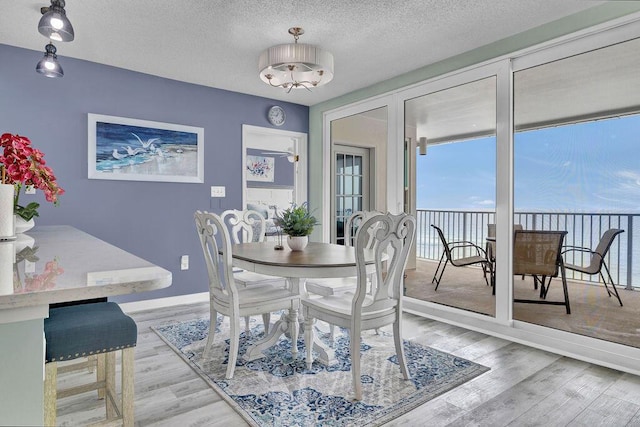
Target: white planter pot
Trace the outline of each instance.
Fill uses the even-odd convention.
[[[292,251],[302,251],[307,246],[308,242],[308,236],[287,236],[287,243],[289,247]]]
[[[26,221],[21,217],[17,215],[15,217],[15,230],[16,234],[24,233],[25,232],[33,228],[35,225],[34,219],[32,218],[28,221]]]
[[[10,184],[0,184],[0,240],[7,240],[15,238],[15,225],[13,209],[14,197],[14,186]]]

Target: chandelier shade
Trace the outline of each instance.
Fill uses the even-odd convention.
[[[332,80],[334,73],[334,61],[331,53],[313,45],[297,43],[298,37],[305,32],[302,28],[295,27],[288,30],[294,36],[295,42],[271,47],[262,52],[259,59],[259,74],[262,81],[274,87],[282,87],[289,92],[293,89],[303,88],[308,89],[326,84]]]
[[[51,0],[51,7],[45,7],[40,9],[43,14],[38,25],[38,31],[43,35],[51,40],[67,42],[74,40],[74,30],[69,20],[66,15],[64,0]]]

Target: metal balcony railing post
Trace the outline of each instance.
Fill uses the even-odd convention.
[[[633,256],[633,228],[633,215],[628,215],[628,219],[627,247],[627,283],[625,289],[633,290],[632,278]]]

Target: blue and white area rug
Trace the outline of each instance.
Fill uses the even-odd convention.
[[[354,401],[350,367],[348,331],[336,335],[334,343],[338,363],[327,367],[315,361],[310,371],[306,369],[304,342],[302,338],[297,343],[299,351],[297,359],[291,359],[291,341],[283,337],[276,345],[265,351],[265,358],[246,362],[241,357],[249,346],[264,335],[261,318],[251,319],[251,332],[240,336],[240,354],[233,379],[225,380],[229,346],[229,329],[228,318],[219,317],[211,359],[203,362],[202,355],[208,332],[208,318],[158,326],[151,328],[184,359],[196,372],[253,426],[378,426],[393,419],[489,370],[479,364],[409,341],[404,341],[405,351],[411,376],[410,382],[403,379],[396,357],[393,336],[388,330],[383,329],[379,336],[373,331],[364,332],[361,344],[362,364],[363,401]],[[322,338],[328,341],[328,333]]]

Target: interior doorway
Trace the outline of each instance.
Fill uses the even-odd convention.
[[[332,223],[331,236],[331,242],[344,245],[345,239],[352,236],[345,236],[344,229],[347,218],[355,212],[371,210],[370,203],[370,188],[371,184],[370,169],[370,149],[366,148],[334,144],[333,150],[332,186],[335,190],[333,200],[335,219]]]
[[[242,154],[243,171],[242,176],[243,200],[243,209],[255,209],[266,215],[267,221],[272,220],[277,210],[288,208],[292,203],[301,204],[307,201],[307,165],[308,161],[307,134],[303,133],[247,125],[243,125]]]

